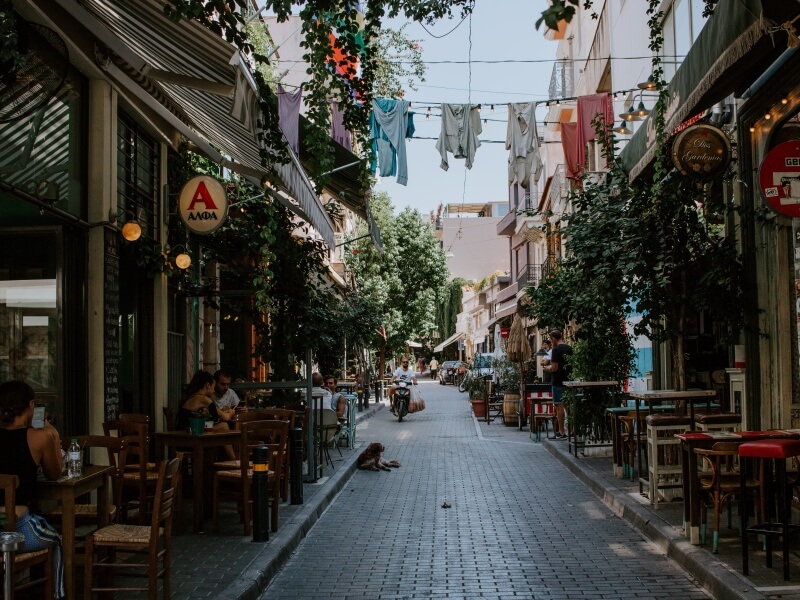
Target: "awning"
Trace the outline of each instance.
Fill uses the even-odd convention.
[[[407,346],[413,348],[421,348],[423,344],[413,341],[407,340],[406,343]]]
[[[434,352],[441,352],[444,348],[461,339],[465,338],[465,333],[461,332],[457,332],[438,345],[434,347]]]
[[[707,22],[668,86],[669,97],[667,104],[665,132],[672,132],[688,118],[704,111],[731,94],[739,95],[786,49],[787,34],[778,26],[800,14],[800,4],[783,0],[720,0],[713,14]],[[623,165],[631,180],[639,176],[652,161],[655,151],[655,125],[650,118],[638,129],[620,155]],[[769,34],[773,27],[778,30]]]
[[[290,163],[274,165],[278,180],[262,164],[256,122],[261,117],[256,86],[247,61],[235,47],[197,22],[183,18],[176,23],[164,16],[164,0],[55,0],[78,20],[91,34],[111,51],[109,58],[97,61],[124,93],[147,105],[197,147],[199,152],[259,184],[266,178],[281,192],[279,200],[315,228],[330,247],[334,246],[333,226],[298,159],[290,150]]]

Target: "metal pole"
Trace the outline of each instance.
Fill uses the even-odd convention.
[[[265,542],[269,540],[269,527],[270,523],[269,516],[269,450],[268,446],[259,446],[254,449],[253,456],[253,542]]]
[[[302,461],[303,447],[302,428],[293,428],[290,432],[290,479],[291,505],[303,504],[303,492]]]
[[[317,480],[317,473],[316,456],[314,438],[316,427],[316,414],[314,411],[314,405],[312,391],[313,386],[312,379],[312,354],[311,349],[307,349],[306,354],[306,404],[310,409],[310,415],[308,431],[306,432],[307,442],[308,471],[307,476],[307,481],[314,482]]]
[[[12,600],[14,596],[13,589],[13,569],[7,566],[14,564],[14,554],[22,549],[25,541],[24,535],[14,532],[0,532],[0,550],[2,550],[5,568],[4,579],[4,600]]]

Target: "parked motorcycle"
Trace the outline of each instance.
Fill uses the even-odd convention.
[[[395,414],[398,418],[398,422],[402,422],[403,418],[407,415],[411,397],[411,382],[399,381],[393,384],[394,388],[393,401]]]

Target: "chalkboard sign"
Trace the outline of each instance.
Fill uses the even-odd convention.
[[[119,272],[118,235],[116,231],[106,229],[105,234],[104,277],[104,300],[103,307],[104,329],[104,348],[105,416],[106,420],[112,420],[117,418],[119,411],[119,368],[120,358],[119,335]]]

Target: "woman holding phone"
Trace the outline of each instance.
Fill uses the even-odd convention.
[[[21,381],[9,381],[0,385],[0,473],[14,475],[19,478],[19,485],[16,491],[16,531],[26,537],[22,552],[33,552],[53,546],[53,566],[56,579],[55,598],[64,597],[61,538],[55,529],[42,517],[30,512],[29,505],[34,496],[38,469],[41,465],[44,476],[52,480],[58,479],[62,472],[62,459],[60,439],[57,430],[46,420],[39,429],[31,427],[34,415],[34,391],[28,384]]]

